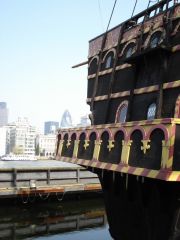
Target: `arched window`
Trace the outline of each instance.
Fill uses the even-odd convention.
[[[107,52],[106,53],[103,58],[103,62],[102,60],[103,64],[103,68],[107,69],[112,67],[113,63],[113,60],[115,56],[116,52],[117,51],[113,48],[111,49]]]
[[[149,107],[147,113],[147,120],[153,120],[155,118],[156,112],[156,103],[152,103]]]
[[[105,64],[105,68],[110,68],[111,66],[112,60],[112,56],[111,55],[107,57]]]
[[[116,117],[115,122],[118,123],[122,123],[126,122],[127,115],[128,109],[128,101],[126,101],[122,102],[119,106],[116,114]]]
[[[125,58],[127,58],[131,57],[131,56],[135,51],[135,46],[136,46],[134,42],[133,42],[129,44],[128,44],[126,48],[125,49],[123,54]]]
[[[100,57],[96,56],[92,58],[89,63],[88,70],[88,75],[96,73],[98,64],[99,58]]]
[[[149,44],[150,48],[154,48],[158,46],[160,42],[162,34],[163,33],[159,31],[157,32],[156,32],[151,36]]]

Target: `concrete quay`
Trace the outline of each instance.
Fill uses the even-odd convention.
[[[38,160],[36,161],[0,161],[0,198],[12,198],[19,197],[26,198],[30,196],[38,196],[42,198],[50,195],[55,195],[60,196],[66,194],[101,191],[101,186],[99,180],[96,174],[92,173],[81,167],[74,164],[64,163],[59,161],[53,160]]]

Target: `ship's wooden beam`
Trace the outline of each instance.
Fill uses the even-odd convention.
[[[88,64],[88,61],[85,61],[76,65],[72,66],[72,68],[75,68]]]

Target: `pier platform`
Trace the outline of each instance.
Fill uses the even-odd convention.
[[[90,172],[84,168],[81,167],[74,164],[64,163],[59,161],[53,160],[38,160],[36,161],[0,161],[0,198],[11,198],[20,197],[25,198],[29,196],[33,196],[46,197],[48,193],[48,195],[56,195],[60,197],[65,194],[73,193],[92,192],[101,190],[101,186],[98,179],[97,175]]]

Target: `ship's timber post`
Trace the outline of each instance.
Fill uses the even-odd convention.
[[[160,65],[160,77],[158,89],[159,87],[159,89],[157,93],[157,105],[156,118],[159,118],[159,120],[162,116],[163,100],[163,85],[165,81],[166,83],[166,80],[168,72],[168,57],[166,52],[162,52],[161,54],[160,52],[160,60],[161,58]]]
[[[108,116],[110,109],[111,95],[114,83],[115,78],[116,68],[118,60],[118,57],[120,53],[120,45],[123,35],[124,32],[126,28],[126,23],[124,23],[121,27],[119,31],[118,41],[117,43],[116,52],[114,58],[112,71],[110,79],[108,94],[108,97],[105,111],[106,111],[104,122],[104,123],[108,123]]]
[[[99,52],[98,65],[96,74],[95,81],[93,89],[91,104],[90,109],[92,113],[90,117],[91,123],[93,126],[94,124],[94,120],[95,116],[93,115],[95,115],[94,108],[94,101],[96,94],[98,86],[99,73],[101,68],[103,53],[103,49],[104,49],[107,37],[107,32],[105,32],[102,39],[101,48]]]

